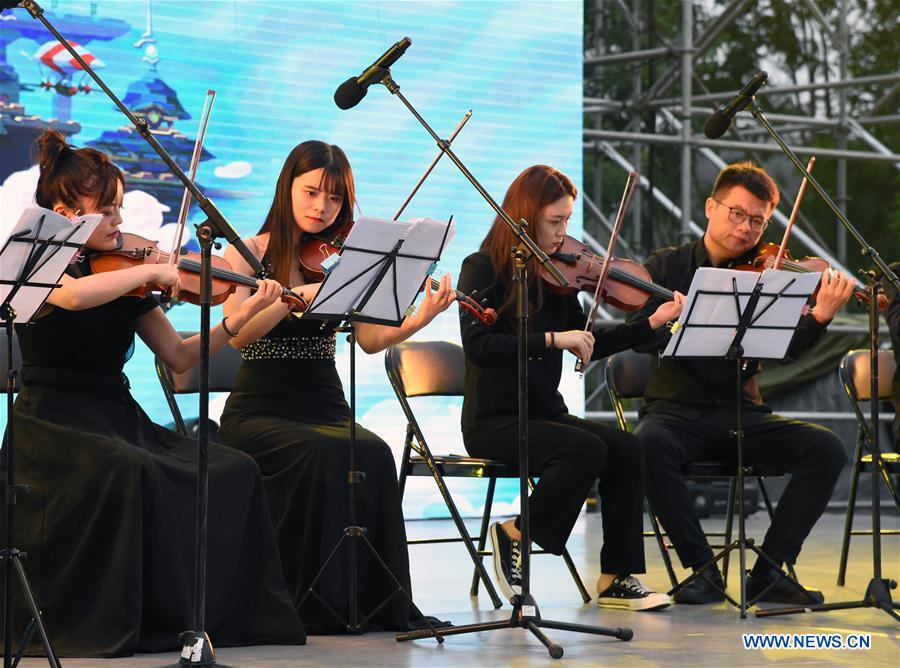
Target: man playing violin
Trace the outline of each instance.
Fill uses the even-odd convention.
[[[694,511],[692,498],[682,474],[682,466],[695,460],[736,458],[733,437],[729,435],[735,426],[735,363],[726,359],[680,359],[655,357],[636,434],[646,450],[648,498],[674,545],[683,566],[697,570],[714,557]],[[771,466],[792,473],[761,547],[778,564],[794,564],[807,535],[825,508],[847,457],[842,442],[834,433],[822,427],[774,415],[762,401],[755,378],[759,364],[750,361],[741,376],[744,383],[743,409],[745,460],[749,465]],[[709,223],[702,239],[653,252],[645,263],[654,283],[686,293],[699,267],[727,268],[751,262],[780,196],[772,178],[762,169],[747,161],[726,166],[719,174],[704,209]],[[814,345],[836,313],[846,304],[856,284],[844,274],[829,270],[824,272],[814,308],[801,318],[787,354],[791,359]],[[747,580],[747,597],[752,600],[773,583],[761,600],[801,604],[811,601],[760,557]],[[714,565],[673,596],[678,603],[706,603],[724,600],[722,576]],[[644,352],[662,351],[670,335],[664,328],[650,343],[635,347]],[[629,321],[645,317],[659,305],[659,298],[651,298],[644,308],[629,315]],[[810,591],[815,600],[823,600],[820,592]]]

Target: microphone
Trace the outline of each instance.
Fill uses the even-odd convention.
[[[346,110],[357,105],[365,96],[370,85],[379,83],[389,74],[388,70],[404,53],[412,43],[410,37],[405,37],[393,45],[358,77],[351,77],[338,87],[334,95],[334,100],[339,109]]]
[[[21,0],[0,0],[0,11],[8,9],[12,9],[20,6]]]
[[[746,108],[751,102],[753,97],[762,85],[766,82],[768,75],[766,71],[759,71],[753,79],[744,86],[738,94],[725,108],[716,111],[708,117],[704,125],[704,133],[708,138],[715,139],[723,135],[733,123],[734,118],[738,112]]]

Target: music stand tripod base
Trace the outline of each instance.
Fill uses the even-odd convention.
[[[521,628],[530,631],[547,649],[552,658],[559,659],[564,655],[564,648],[547,637],[540,629],[545,628],[612,637],[628,642],[633,638],[633,631],[629,628],[606,628],[574,623],[542,619],[536,601],[529,595],[516,595],[510,601],[513,607],[512,613],[509,619],[448,627],[440,630],[441,635],[445,636],[511,628]],[[401,642],[426,638],[430,635],[425,630],[417,630],[396,634],[396,641]]]
[[[748,608],[763,597],[780,580],[776,579],[749,602],[746,595],[746,549],[751,550],[773,568],[798,591],[814,602],[812,596],[773,559],[746,537],[744,515],[744,433],[743,426],[744,384],[743,373],[748,362],[757,359],[781,359],[785,357],[789,343],[800,319],[802,310],[818,281],[818,274],[795,276],[788,272],[768,268],[761,274],[723,269],[701,267],[696,271],[687,295],[678,330],[674,333],[664,352],[665,357],[728,359],[734,361],[736,426],[732,434],[735,439],[737,461],[736,482],[737,486],[738,538],[669,592],[675,595],[734,550],[739,554],[740,600],[736,601],[721,588],[726,601],[739,608],[741,619],[746,618]]]
[[[519,244],[511,249],[516,291],[518,395],[520,516],[523,549],[522,570],[522,597],[513,597],[513,614],[508,621],[446,628],[440,631],[442,636],[506,628],[525,628],[541,640],[554,659],[563,656],[563,648],[550,640],[540,631],[542,627],[617,637],[623,640],[630,640],[634,633],[629,629],[607,629],[540,619],[537,609],[529,590],[529,561],[530,555],[528,497],[528,427],[527,356],[526,337],[528,310],[526,261],[533,257],[548,270],[558,284],[565,287],[567,282],[532,238],[527,233],[524,224],[515,222],[490,195],[452,150],[448,141],[441,138],[401,92],[399,86],[388,72],[381,82],[393,95],[397,97],[436,142],[438,147],[452,162],[507,225]],[[397,634],[398,642],[424,637],[421,631]]]
[[[326,275],[314,300],[306,310],[303,317],[324,320],[338,320],[346,323],[341,330],[347,332],[350,349],[350,407],[348,492],[349,524],[305,592],[298,605],[301,610],[311,596],[350,633],[363,633],[373,617],[397,596],[403,596],[409,604],[411,612],[426,625],[425,634],[443,643],[442,634],[418,608],[412,598],[368,539],[365,528],[357,525],[357,486],[363,482],[365,474],[356,469],[356,340],[354,322],[368,322],[400,327],[407,311],[401,306],[408,302],[398,296],[398,286],[421,285],[427,277],[427,268],[439,259],[450,226],[426,225],[420,238],[406,244],[409,226],[391,221],[362,218],[356,222],[341,251],[340,260]],[[390,579],[392,590],[383,601],[361,618],[358,609],[358,545],[361,541],[381,569]],[[348,613],[346,619],[314,589],[345,543],[349,550]],[[431,253],[415,244],[437,249]],[[406,262],[398,265],[397,258],[403,258]],[[416,292],[412,291],[410,299],[415,299]]]
[[[872,560],[873,575],[868,584],[863,598],[857,601],[813,604],[806,606],[780,608],[757,611],[756,617],[766,617],[825,611],[867,608],[880,609],[900,623],[900,602],[893,601],[889,590],[897,589],[897,582],[892,579],[882,577],[881,549],[880,490],[882,466],[879,443],[879,401],[870,401],[870,426],[872,458],[871,472]],[[870,286],[871,294],[869,306],[870,360],[870,397],[879,397],[878,366],[878,306],[879,282],[874,272],[870,272],[866,274]]]

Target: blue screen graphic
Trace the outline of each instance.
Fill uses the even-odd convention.
[[[498,202],[519,171],[537,162],[555,166],[582,183],[582,2],[573,0],[518,2],[484,0],[464,2],[293,2],[121,0],[114,2],[44,2],[50,20],[103,66],[96,71],[127,106],[144,109],[162,141],[186,171],[207,89],[217,91],[197,180],[241,235],[255,235],[271,203],[276,176],[293,145],[314,138],[342,146],[354,169],[360,214],[390,219],[438,151],[433,140],[394,95],[381,85],[372,86],[358,107],[341,112],[331,99],[337,86],[369,65],[393,43],[408,35],[413,44],[391,70],[403,93],[440,135],[447,138],[470,108],[474,115],[454,143],[454,150]],[[54,38],[22,9],[0,14],[0,120],[7,135],[29,140],[28,129],[48,124],[64,129],[76,146],[91,144],[114,153],[116,161],[130,173],[123,228],[166,243],[177,216],[183,190],[160,174],[160,164],[101,90],[54,49]],[[456,275],[463,257],[476,250],[493,219],[493,211],[446,157],[440,162],[403,215],[445,220],[452,214],[458,228],[437,269]],[[385,376],[382,355],[358,356],[358,420],[387,440],[399,455],[406,424]],[[3,230],[9,229],[30,201],[37,175],[26,155],[3,143],[0,208]],[[412,404],[435,453],[463,452],[459,431],[460,400],[430,398]],[[149,350],[139,341],[126,369],[139,402],[154,420],[164,424],[172,419],[159,388]],[[431,480],[408,485],[405,506],[407,517],[444,516],[443,505]],[[456,309],[450,309],[414,338],[459,340]],[[464,513],[477,513],[482,505],[483,485],[452,484]],[[196,330],[199,325],[199,309],[179,304],[168,313],[177,330]],[[562,387],[572,411],[582,411],[582,388],[574,377]],[[339,343],[338,366],[348,388],[349,364],[346,343]],[[500,490],[498,512],[516,499],[511,485]],[[197,415],[195,397],[180,401],[185,416]],[[577,236],[581,228],[580,207],[576,207],[569,233]],[[212,412],[220,411],[225,397],[214,397]],[[188,228],[203,218],[192,208]]]

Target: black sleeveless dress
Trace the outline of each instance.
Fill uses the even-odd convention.
[[[34,324],[17,327],[23,362],[23,387],[15,402],[15,479],[31,488],[16,504],[16,546],[29,554],[25,566],[56,652],[70,656],[121,656],[138,652],[179,651],[179,633],[192,628],[196,461],[196,443],[152,422],[131,396],[122,368],[133,344],[136,320],[157,306],[156,300],[124,297],[98,307],[74,312],[54,307]],[[306,637],[284,585],[259,470],[251,458],[231,448],[211,443],[209,453],[208,565],[206,627],[215,646],[251,644],[302,644]],[[17,594],[15,644],[27,619],[22,597]],[[32,642],[31,649],[40,651],[40,642]]]
[[[279,322],[265,337],[242,349],[243,362],[221,418],[221,441],[253,456],[261,470],[287,585],[307,630],[317,633],[337,633],[345,630],[335,617],[311,596],[300,609],[300,600],[348,526],[348,486],[350,413],[335,363],[334,323],[323,325],[321,321],[292,318]],[[388,445],[373,433],[357,425],[356,467],[367,475],[358,488],[358,524],[368,528],[368,538],[405,589],[411,593],[406,538],[394,458]],[[361,617],[375,609],[391,592],[390,580],[362,545],[359,549],[359,609]],[[346,621],[348,604],[348,552],[345,544],[326,570],[316,590]],[[373,618],[373,626],[398,631],[410,627],[410,611],[406,599],[398,595]]]

